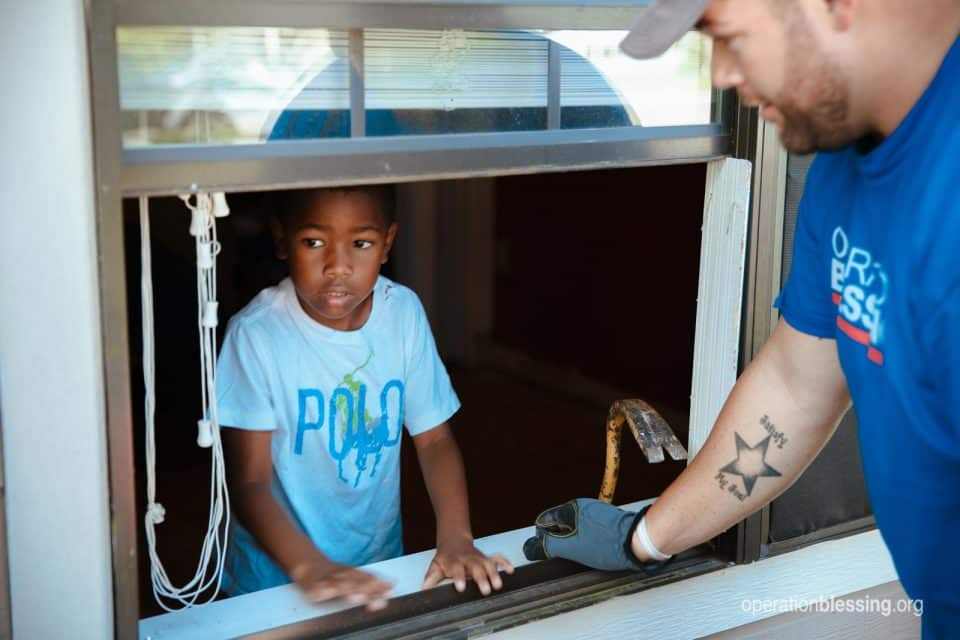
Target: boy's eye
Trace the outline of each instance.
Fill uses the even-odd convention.
[[[324,247],[325,245],[324,241],[319,239],[311,238],[307,238],[302,241],[305,246],[312,249]]]
[[[357,248],[362,249],[366,249],[373,246],[373,242],[368,240],[355,240],[353,245]]]

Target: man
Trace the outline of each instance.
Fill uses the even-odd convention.
[[[639,517],[599,502],[581,499],[547,511],[538,518],[538,535],[524,546],[530,558],[562,556],[600,568],[625,568],[674,554],[716,536],[786,490],[824,446],[852,400],[858,416],[863,467],[876,520],[908,595],[923,600],[923,638],[948,638],[960,628],[960,556],[955,548],[960,527],[960,84],[960,2],[949,0],[660,0],[652,3],[621,47],[635,57],[656,57],[694,24],[714,39],[712,76],[717,87],[737,89],[746,104],[759,107],[762,118],[777,125],[785,147],[798,153],[821,151],[810,169],[796,235],[792,273],[777,303],[783,316],[770,339],[740,377],[702,450],[645,515]]]

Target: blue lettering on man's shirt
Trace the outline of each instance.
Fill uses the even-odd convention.
[[[302,456],[306,431],[321,430],[325,424],[328,428],[328,448],[330,456],[338,462],[338,478],[345,483],[350,482],[344,475],[344,462],[351,452],[355,452],[355,465],[358,471],[352,486],[357,487],[362,476],[368,465],[368,457],[372,455],[374,459],[369,476],[374,477],[384,447],[396,447],[400,442],[402,433],[404,386],[401,380],[395,379],[388,382],[380,392],[380,418],[367,418],[366,406],[367,386],[361,383],[355,395],[350,389],[339,387],[331,392],[326,412],[323,392],[313,388],[302,388],[298,390],[298,410],[297,431],[294,444],[294,453]],[[391,418],[389,405],[392,390],[396,403],[396,414]],[[338,417],[342,421],[338,429]]]

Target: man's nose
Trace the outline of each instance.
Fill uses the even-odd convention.
[[[721,42],[715,40],[714,43],[711,64],[711,69],[712,81],[715,86],[720,89],[736,88],[743,84],[744,80],[743,74],[735,57],[726,45]]]
[[[327,275],[334,277],[342,277],[348,275],[352,272],[352,265],[349,252],[345,247],[340,247],[328,252],[325,268]]]

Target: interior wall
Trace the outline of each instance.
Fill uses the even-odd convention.
[[[396,185],[398,233],[391,259],[396,279],[414,290],[421,299],[431,324],[438,348],[445,360],[466,364],[476,364],[478,337],[489,335],[493,326],[494,260],[495,178],[472,179],[405,183]]]
[[[467,467],[475,535],[487,535],[528,525],[542,509],[577,496],[595,496],[603,473],[605,416],[610,403],[622,397],[644,397],[662,410],[682,441],[686,441],[693,356],[705,165],[558,173],[488,179],[400,185],[398,199],[416,204],[416,211],[400,211],[402,239],[394,259],[400,279],[424,296],[437,342],[464,406],[452,421]],[[615,500],[627,502],[658,495],[683,468],[683,463],[648,464],[628,435],[623,441],[621,478]],[[409,480],[402,485],[407,551],[433,547],[432,513],[421,482]],[[409,479],[420,477],[411,446],[404,457],[404,476]]]
[[[607,383],[630,395],[685,411],[689,406],[704,188],[706,164],[559,174],[542,174],[499,178],[496,196],[496,290],[494,339],[543,360],[576,368],[588,377]],[[686,424],[674,425],[676,431],[686,433]]]

